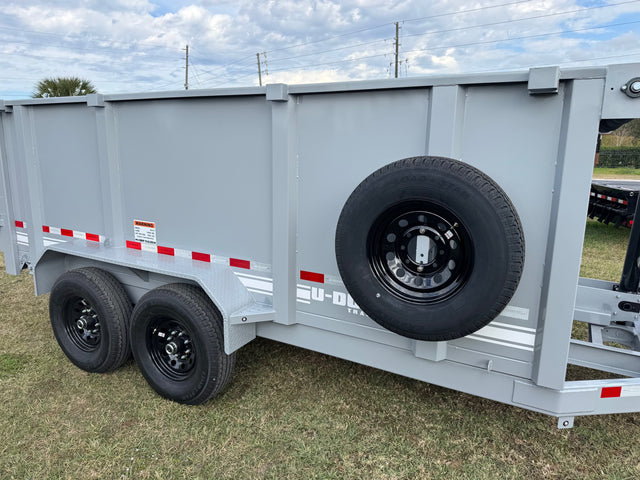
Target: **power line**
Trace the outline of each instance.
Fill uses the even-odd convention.
[[[202,82],[200,78],[200,74],[195,64],[191,63],[189,64],[192,69],[197,82],[199,87],[202,87]]]
[[[592,10],[605,8],[639,2],[640,0],[631,0],[631,1],[585,8],[561,12],[552,13],[502,21],[455,28],[442,30],[438,30],[415,34],[403,35],[403,38],[416,37],[442,33],[448,33],[456,31],[468,30],[468,29],[492,26],[502,25],[510,23],[520,22],[529,20],[545,18],[583,12]]]
[[[402,38],[414,37],[459,31],[489,26],[501,25],[529,20],[570,14],[611,7],[639,2],[640,0],[631,0],[614,4],[604,5],[554,13],[509,20],[449,29],[431,31],[418,34],[403,35]],[[376,40],[369,42],[364,42],[320,51],[269,60],[271,63],[324,54],[362,46],[366,46],[389,41],[391,38]],[[414,21],[448,15],[452,15],[452,12],[447,14],[442,14],[429,17],[423,17],[404,21]],[[472,9],[460,13],[464,13],[495,7],[481,7],[478,9]],[[330,40],[326,39],[298,45],[301,46],[313,43],[317,43]],[[502,6],[523,3],[523,1],[499,5]],[[394,23],[381,25],[383,26],[394,25]],[[281,50],[282,48],[277,50],[271,50],[270,52]]]
[[[456,12],[445,13],[410,19],[406,19],[401,21],[401,22],[405,23],[437,18],[454,15],[475,12],[490,9],[508,6],[530,2],[532,0],[521,0],[513,2],[497,5],[479,7],[472,9],[464,10]]]
[[[568,33],[574,33],[586,31],[627,25],[640,23],[640,20],[636,21],[626,22],[621,23],[604,25],[599,26],[553,32],[515,37],[511,37],[503,39],[483,41],[452,45],[431,47],[423,49],[410,50],[405,53],[411,53],[443,49],[482,45],[494,43],[511,42],[511,41],[535,38],[541,37],[558,35]]]
[[[208,74],[214,75],[213,71],[217,72],[218,70],[222,70],[231,66],[236,65],[239,63],[245,63],[250,64],[246,61],[251,58],[251,62],[252,64],[255,57],[255,53],[250,55],[246,56],[239,59],[235,61],[228,63],[224,65],[218,66],[211,70],[201,70],[203,73]]]
[[[597,60],[604,60],[616,58],[621,58],[633,56],[640,56],[640,50],[635,52],[618,55],[613,55],[597,57],[592,57],[581,59],[576,59],[566,60],[559,63],[553,64],[553,66],[570,66],[571,64],[585,62],[591,62]],[[520,70],[524,68],[529,68],[528,64],[523,66],[516,66],[501,70],[496,68],[477,70],[467,73],[481,73],[501,71],[515,71]]]
[[[255,79],[255,72],[254,72],[238,77],[237,77],[232,80],[229,80],[225,82],[213,85],[212,89],[213,88],[215,88],[223,86],[233,81],[237,81],[241,79],[249,77],[254,77]]]
[[[585,28],[568,30],[516,37],[512,37],[494,40],[482,41],[451,45],[430,47],[430,48],[410,50],[404,52],[405,54],[419,52],[443,49],[463,47],[496,43],[510,42],[512,41],[558,35],[566,33],[574,33],[586,31],[640,23],[640,19],[639,21],[626,22],[614,24],[603,25]],[[364,56],[336,61],[324,62],[306,66],[299,69],[306,69],[314,67],[344,63],[390,55],[390,53],[384,53]],[[287,71],[287,69],[279,69],[272,72],[273,73]]]
[[[305,57],[318,55],[348,49],[362,46],[366,46],[378,43],[386,42],[392,39],[389,38],[355,44],[350,45],[342,47],[315,52],[287,57],[270,60],[271,63],[300,58]]]
[[[349,32],[318,40],[300,43],[286,47],[283,47],[267,51],[266,53],[272,53],[278,51],[286,50],[323,42],[352,35],[385,27],[390,25],[394,25],[395,22],[388,22],[379,25]],[[510,2],[496,5],[492,5],[457,11],[417,18],[413,19],[403,20],[403,22],[410,22],[429,19],[462,14],[502,7],[530,2],[532,0],[517,0],[519,1]]]
[[[14,56],[27,57],[37,59],[57,60],[56,59],[68,61],[71,55],[64,56],[39,55],[31,53],[17,52],[0,52],[0,56]],[[142,58],[141,58],[135,60],[142,60],[145,64],[150,65],[166,65],[168,62],[149,62]],[[74,57],[79,60],[84,59],[80,56]],[[179,60],[179,57],[170,59],[173,61]],[[122,58],[118,60],[122,62]],[[74,52],[69,52],[71,54]]]
[[[94,38],[92,33],[87,33],[87,37],[83,37],[79,34],[65,34],[50,32],[44,32],[19,28],[0,26],[0,30],[16,31],[22,33],[30,33],[40,35],[53,36],[61,38],[68,41],[76,41],[85,43],[89,40],[96,41],[112,41],[113,37],[107,37],[103,36]],[[164,43],[148,43],[142,44],[139,42],[129,42],[147,48],[167,49],[167,45]],[[96,47],[99,48],[109,48],[107,47]],[[72,40],[68,40],[71,36]]]
[[[576,63],[597,60],[609,59],[616,58],[620,58],[632,56],[640,56],[640,51],[637,51],[637,52],[618,55],[607,56],[603,57],[592,57],[579,60],[570,60],[563,63],[560,65],[565,65],[571,63]]]
[[[143,54],[145,58],[150,58],[171,60],[175,60],[176,57],[171,56],[151,55],[147,55],[140,51],[134,51],[119,49],[112,47],[83,47],[63,45],[47,43],[29,42],[25,42],[10,40],[5,42],[5,45],[16,45],[39,46],[58,48],[63,49],[67,48],[74,51],[86,51],[96,53],[96,50],[100,50],[120,55],[130,55]]]

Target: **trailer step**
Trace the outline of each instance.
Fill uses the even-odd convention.
[[[233,313],[230,317],[230,324],[235,325],[239,325],[253,323],[273,321],[275,318],[275,311],[272,306],[256,303],[254,303]]]

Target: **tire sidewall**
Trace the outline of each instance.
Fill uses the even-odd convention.
[[[196,398],[215,374],[215,353],[210,350],[216,347],[206,341],[206,334],[192,318],[192,311],[184,305],[179,302],[172,301],[171,292],[159,291],[151,291],[140,300],[134,309],[132,317],[131,338],[131,344],[134,358],[146,380],[157,393],[164,397],[183,403],[197,403]],[[178,380],[170,378],[163,373],[155,363],[148,348],[147,339],[152,322],[160,318],[170,318],[181,324],[188,333],[195,351],[196,360],[187,377]]]
[[[87,279],[70,276],[74,273],[70,271],[67,277],[62,279],[54,285],[50,297],[50,319],[54,334],[61,348],[71,362],[81,369],[91,372],[97,372],[102,370],[105,363],[109,359],[112,342],[110,324],[108,320],[108,313],[105,309],[103,301],[91,288],[87,288],[86,283]],[[97,349],[89,351],[82,350],[71,339],[65,328],[67,307],[67,303],[78,297],[82,297],[92,306],[100,321],[100,340]]]

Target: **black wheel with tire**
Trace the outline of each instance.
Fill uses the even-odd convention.
[[[347,289],[358,305],[375,321],[389,330],[413,339],[437,341],[454,339],[468,335],[488,324],[504,309],[516,290],[524,264],[524,238],[519,218],[510,200],[498,185],[481,171],[462,162],[442,157],[415,157],[392,163],[371,174],[353,192],[343,207],[337,226],[335,242],[336,257],[340,273]]]
[[[150,291],[141,298],[134,308],[131,325],[131,343],[134,357],[143,375],[152,388],[162,396],[183,404],[202,404],[223,390],[231,379],[235,362],[235,354],[228,355],[224,352],[223,327],[221,315],[203,290],[196,286],[185,284],[168,284]]]
[[[102,373],[114,370],[123,364],[130,357],[130,350],[128,334],[132,305],[123,287],[116,278],[107,272],[98,268],[90,267],[66,272],[58,278],[51,291],[49,304],[50,318],[54,334],[60,346],[72,363],[87,372]]]

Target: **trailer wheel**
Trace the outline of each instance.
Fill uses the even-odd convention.
[[[236,355],[227,355],[224,351],[222,317],[204,291],[195,286],[186,284],[168,284],[150,291],[144,295],[136,305],[132,316],[131,341],[134,357],[143,375],[153,389],[162,396],[183,404],[201,404],[222,391],[231,379]]]
[[[371,174],[354,190],[343,208],[337,226],[335,242],[336,257],[340,273],[347,289],[357,304],[375,321],[389,330],[413,339],[437,341],[454,339],[468,335],[489,323],[504,309],[516,290],[524,264],[524,238],[519,218],[510,200],[497,184],[482,172],[460,161],[438,157],[415,157],[392,163]]]
[[[66,272],[58,278],[51,291],[49,304],[50,318],[54,334],[60,346],[68,358],[78,367],[89,372],[102,373],[114,370],[120,366],[129,358],[130,350],[128,335],[128,325],[133,306],[122,286],[110,273],[97,268],[89,267]]]

